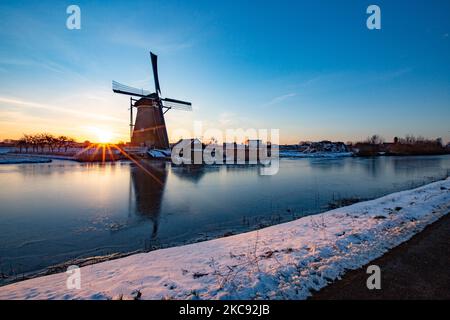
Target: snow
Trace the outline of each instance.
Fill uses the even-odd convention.
[[[298,147],[300,152],[307,153],[336,153],[349,152],[349,150],[347,146],[342,142],[320,141],[318,142],[303,142],[299,143]]]
[[[148,151],[149,156],[153,158],[164,158],[172,156],[169,150],[153,149]]]
[[[19,164],[24,163],[22,164],[29,163],[44,163],[51,162],[52,160],[48,158],[42,157],[36,157],[23,155],[9,154],[2,153],[1,155],[0,153],[0,164]]]
[[[345,157],[349,157],[353,155],[353,153],[351,152],[325,152],[309,153],[294,151],[281,151],[280,149],[279,153],[280,157],[299,158],[330,158]]]
[[[284,147],[280,148],[279,153],[280,157],[305,158],[325,158],[348,157],[354,155],[345,144],[341,142],[321,141],[319,142],[302,142],[294,148],[292,148],[293,146]]]
[[[81,268],[81,289],[66,289],[67,274],[63,273],[27,280],[0,288],[0,299],[132,299],[140,294],[142,299],[306,299],[313,290],[317,290],[343,275],[348,269],[357,269],[383,254],[390,249],[409,239],[415,234],[450,211],[450,178],[412,190],[395,193],[375,200],[363,202],[256,231],[204,242],[154,251],[87,266]]]

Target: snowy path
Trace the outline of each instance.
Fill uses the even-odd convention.
[[[318,290],[342,275],[349,269],[357,269],[420,232],[425,226],[435,221],[450,211],[450,178],[412,190],[392,194],[375,200],[363,202],[268,228],[238,235],[194,244],[155,251],[97,264],[81,268],[81,289],[67,290],[66,285],[67,274],[62,273],[29,280],[0,288],[0,299],[104,299],[133,298],[139,291],[143,299],[301,299],[309,296],[312,289]]]

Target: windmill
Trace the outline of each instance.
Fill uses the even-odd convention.
[[[155,92],[153,92],[124,85],[112,80],[112,88],[114,92],[131,96],[130,99],[130,133],[132,145],[152,147],[158,149],[169,149],[169,141],[164,116],[171,109],[190,111],[192,110],[192,104],[189,102],[168,98],[160,98],[161,92],[159,81],[157,63],[157,55],[150,52],[155,88]],[[136,118],[133,125],[133,108],[137,108]]]

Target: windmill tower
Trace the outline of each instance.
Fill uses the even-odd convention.
[[[115,81],[112,82],[112,88],[114,92],[131,96],[130,99],[130,127],[131,145],[144,146],[160,149],[169,149],[169,141],[164,116],[170,109],[192,111],[192,104],[189,102],[168,98],[160,98],[161,92],[159,81],[157,65],[157,56],[150,52],[155,88],[154,94],[146,90],[135,88],[121,84]],[[133,122],[133,107],[137,110],[135,121]]]

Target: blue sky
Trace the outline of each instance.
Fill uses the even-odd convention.
[[[176,138],[176,129],[192,130],[192,121],[202,121],[204,128],[279,128],[282,143],[322,139],[356,141],[378,132],[388,140],[396,136],[411,134],[450,139],[450,1],[368,1],[356,0],[336,1],[46,1],[10,1],[0,0],[0,139],[16,138],[23,133],[45,131],[94,140],[97,129],[113,132],[115,139],[126,139],[128,134],[128,97],[111,93],[111,80],[154,90],[148,50],[159,54],[160,79],[163,96],[193,101],[194,112],[170,111],[166,121],[172,140]],[[373,31],[366,29],[366,9],[372,3],[381,7],[382,29]],[[66,25],[66,7],[75,3],[81,7],[81,30],[67,30]]]

